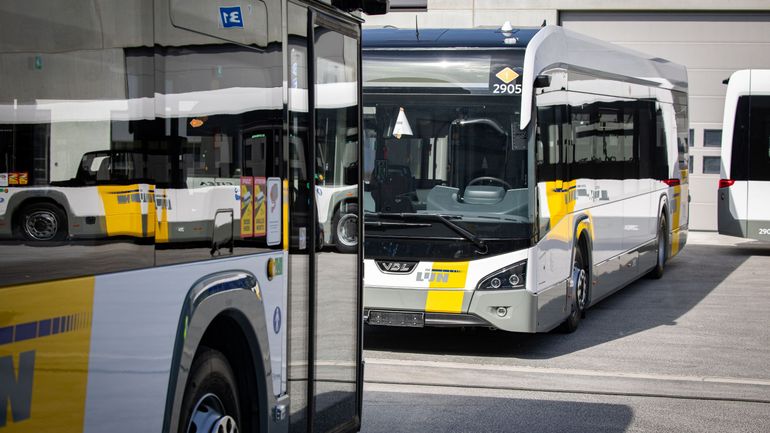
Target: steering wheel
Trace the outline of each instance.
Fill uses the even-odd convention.
[[[466,186],[466,188],[474,184],[483,182],[488,181],[495,182],[503,186],[507,189],[512,189],[512,186],[507,182],[501,179],[495,177],[489,176],[482,176],[471,180]]]

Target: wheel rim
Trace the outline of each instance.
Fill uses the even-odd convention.
[[[587,274],[585,269],[578,267],[576,263],[572,273],[575,275],[575,286],[576,288],[575,292],[578,311],[582,311],[585,307],[587,299]]]
[[[345,214],[340,219],[337,226],[337,238],[340,243],[346,246],[351,247],[357,245],[358,241],[358,232],[357,215],[353,214]]]
[[[205,395],[198,401],[193,410],[191,418],[187,429],[187,433],[237,433],[238,429],[236,421],[233,417],[227,414],[221,400],[214,394],[209,393]]]
[[[58,220],[56,216],[53,212],[45,210],[37,210],[27,215],[25,219],[24,226],[25,233],[31,238],[37,240],[48,240],[52,239],[56,236],[58,229]]]

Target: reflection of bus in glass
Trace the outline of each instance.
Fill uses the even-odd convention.
[[[732,74],[727,82],[728,86],[725,101],[721,153],[721,175],[718,192],[718,230],[720,234],[748,238],[770,242],[770,192],[770,70],[741,70]]]
[[[0,261],[0,431],[209,431],[356,431],[360,425],[363,383],[361,253],[358,247],[346,254],[316,253],[316,165],[298,155],[316,155],[324,143],[347,143],[356,149],[360,127],[360,18],[361,1],[346,1],[343,8],[317,2],[243,1],[233,6],[181,0],[78,1],[46,4],[43,11],[25,1],[9,0],[0,6]],[[347,91],[348,97],[333,101],[318,90],[330,84]],[[326,154],[330,166],[357,165],[357,154],[344,161],[342,153]],[[387,1],[366,0],[367,7],[386,8]]]
[[[348,135],[342,142],[324,137],[319,137],[319,151],[317,155],[320,175],[316,187],[318,219],[319,223],[322,228],[322,239],[323,245],[334,245],[339,252],[351,252],[356,250],[358,245],[358,152],[358,130],[348,131]]]
[[[9,179],[2,185],[7,188],[0,206],[0,237],[5,238],[14,237],[31,241],[61,241],[70,237],[80,239],[122,236],[145,238],[154,236],[155,224],[154,185],[149,185],[143,153],[128,149],[119,149],[79,152],[75,146],[70,146],[65,157],[52,163],[50,168],[35,163],[32,146],[13,146],[9,144],[20,141],[17,136],[27,134],[46,134],[47,125],[6,125],[0,127],[9,139],[0,141],[0,171]],[[42,153],[56,153],[54,149],[42,149]]]
[[[271,129],[243,139],[245,155],[231,138],[237,131],[226,135],[219,122],[198,119],[190,115],[191,122],[202,122],[182,140],[161,145],[151,142],[112,142],[112,149],[80,152],[77,146],[67,145],[66,152],[59,151],[62,145],[55,145],[46,152],[52,155],[48,167],[35,161],[30,150],[21,146],[0,148],[0,158],[14,164],[3,172],[29,173],[24,184],[16,181],[9,185],[4,207],[0,207],[0,233],[31,241],[42,241],[71,239],[95,239],[118,236],[155,237],[156,242],[175,242],[204,241],[211,238],[216,211],[226,209],[233,213],[234,223],[238,227],[241,219],[240,180],[244,171],[264,170],[268,139],[276,136]],[[113,135],[119,129],[154,130],[153,121],[129,121],[127,126],[114,121],[111,126]],[[47,125],[6,125],[7,131],[17,133],[26,129],[45,130]],[[205,127],[207,122],[216,124],[216,132],[212,132]],[[87,121],[73,122],[73,129],[83,124],[88,128]],[[53,134],[54,139],[62,140],[67,134]],[[64,169],[81,155],[80,163]],[[156,214],[160,216],[157,235],[155,231]],[[91,107],[94,112],[104,107]]]
[[[412,32],[387,29],[364,31],[364,150],[365,270],[364,293],[365,320],[371,325],[410,326],[482,326],[522,332],[545,332],[560,325],[572,332],[588,307],[645,274],[661,277],[666,261],[683,249],[687,232],[687,77],[684,67],[595,40],[552,25],[541,29],[502,30],[421,30],[419,40]]]

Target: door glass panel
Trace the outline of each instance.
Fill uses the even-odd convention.
[[[287,322],[289,335],[288,346],[289,353],[288,378],[288,388],[291,396],[290,415],[290,433],[308,432],[308,413],[307,409],[308,381],[309,321],[310,317],[309,296],[311,261],[315,259],[311,249],[313,237],[309,234],[317,232],[313,223],[312,200],[313,196],[312,181],[312,143],[309,136],[308,95],[308,13],[306,7],[289,3],[288,23],[289,89],[289,216],[289,286],[288,303],[291,316]]]
[[[358,169],[359,102],[358,97],[358,39],[317,24],[314,30],[315,67],[315,144],[316,207],[319,225],[323,230],[324,248],[317,256],[316,310],[315,403],[315,431],[322,432],[332,430],[354,418],[357,412],[356,385],[358,359],[356,349],[360,331],[361,318],[357,298],[360,281],[358,273],[359,256],[358,239],[359,228]]]

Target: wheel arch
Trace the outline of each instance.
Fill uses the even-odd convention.
[[[593,278],[594,273],[593,266],[593,247],[594,231],[592,218],[587,214],[582,214],[576,217],[575,222],[573,240],[573,250],[570,263],[574,263],[575,258],[574,255],[575,247],[581,248],[588,265],[588,273],[589,287],[586,308],[590,307],[592,298]]]
[[[328,220],[329,231],[328,235],[323,235],[328,237],[328,242],[325,242],[325,245],[337,245],[337,236],[335,224],[335,217],[339,211],[342,217],[342,207],[351,204],[356,204],[360,209],[361,205],[356,196],[346,196],[337,201],[334,206],[330,207],[330,212]]]
[[[666,218],[667,224],[669,219],[668,209],[669,209],[668,197],[667,193],[663,193],[659,198],[658,205],[658,209],[656,217],[662,215]],[[671,230],[670,226],[668,229]]]
[[[39,203],[49,203],[61,208],[68,220],[72,213],[66,195],[61,192],[53,190],[49,191],[33,191],[20,191],[12,195],[9,201],[6,215],[11,214],[11,223],[13,227],[17,226],[20,213],[23,209],[31,205]]]
[[[181,415],[181,407],[189,373],[193,362],[201,347],[205,346],[222,352],[232,367],[239,384],[246,383],[246,387],[238,388],[242,414],[249,414],[256,426],[251,425],[251,430],[267,431],[269,421],[265,415],[275,403],[271,377],[270,358],[266,317],[261,299],[261,289],[254,275],[246,271],[226,271],[206,277],[198,281],[189,292],[179,320],[170,371],[163,430],[169,432],[177,431]],[[241,394],[247,389],[248,394]]]

